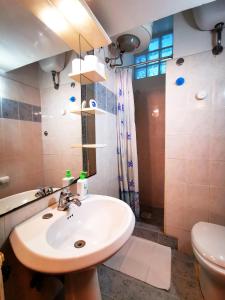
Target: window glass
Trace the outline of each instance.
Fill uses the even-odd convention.
[[[149,45],[149,51],[153,51],[159,49],[159,38],[155,38],[153,39],[152,39]]]
[[[161,62],[160,65],[160,74],[165,74],[166,72],[166,62],[164,61],[165,62]]]
[[[173,55],[173,33],[169,33],[163,35],[159,37],[154,38],[150,41],[147,53],[141,54],[137,54],[135,57],[135,63],[138,64],[143,62],[152,61],[152,63],[140,65],[135,68],[134,73],[134,78],[136,79],[140,79],[148,77],[156,76],[165,74],[166,72],[166,60],[171,58]]]
[[[154,60],[159,58],[159,51],[153,51],[154,52],[150,52],[148,55],[148,60]]]
[[[172,48],[173,47],[169,47],[169,48],[162,49],[161,52],[161,56],[160,54],[161,58],[163,58],[167,57],[172,56],[172,51],[173,53]]]
[[[172,46],[173,44],[173,34],[171,33],[172,34],[167,34],[162,36],[161,39],[161,46],[162,48]]]
[[[159,75],[159,65],[158,63],[156,64],[152,64],[148,65],[147,70],[147,77],[150,77]]]
[[[142,67],[140,68],[141,67],[135,69],[135,79],[141,79],[146,77],[146,67]]]
[[[135,59],[135,63],[139,63],[147,61],[146,60],[146,55],[138,55],[140,56],[136,56]]]

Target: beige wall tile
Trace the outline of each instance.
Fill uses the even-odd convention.
[[[209,218],[210,222],[218,224],[225,226],[225,187],[221,188],[215,187],[211,187],[210,190],[210,211]]]
[[[187,208],[191,208],[195,210],[195,209],[199,210],[203,209],[204,210],[208,210],[209,208],[210,194],[210,190],[209,186],[205,185],[193,185],[189,184],[186,186],[187,190],[187,200],[184,206]]]
[[[203,135],[193,134],[195,135],[190,135],[186,136],[186,144],[184,144],[185,148],[185,158],[188,159],[195,159],[208,160],[209,158],[209,135]]]
[[[187,206],[188,199],[187,201],[187,184],[185,183],[167,183],[165,186],[165,208],[167,212],[167,207],[171,206],[175,206],[180,208],[181,209],[185,209],[183,208]]]
[[[182,134],[176,135],[167,135],[166,140],[166,156],[167,158],[178,159],[183,159],[185,158],[186,148],[186,144],[187,136]]]
[[[207,160],[201,160],[195,159],[197,160],[187,160],[185,161],[186,167],[186,181],[191,184],[206,185],[210,184],[209,183],[209,161]]]
[[[22,121],[10,119],[1,119],[0,124],[0,157],[1,163],[0,174],[1,176],[8,175],[10,176],[10,180],[9,184],[0,187],[0,198],[24,191],[35,187],[31,185],[32,182],[36,184],[33,177],[35,172],[38,173],[38,176],[43,178],[41,128],[41,124],[27,121]],[[40,105],[40,96],[38,86],[37,72],[38,68],[37,63],[17,70],[7,73],[7,78],[1,77],[0,80],[0,92],[3,97],[36,105]],[[42,183],[39,179],[38,182]]]
[[[205,206],[200,208],[185,208],[184,212],[183,213],[184,218],[183,229],[190,231],[191,231],[192,227],[198,222],[202,221],[203,222],[208,222],[209,220],[209,214],[208,205]]]
[[[201,135],[207,136],[209,134],[210,130],[211,122],[212,118],[211,117],[212,113],[210,110],[200,109],[193,109],[191,110],[187,110],[187,114],[185,122],[185,131],[187,134],[196,135],[196,134]]]
[[[220,109],[224,110],[225,106],[225,90],[224,79],[222,78],[216,78],[213,83],[213,92],[214,90],[213,97],[213,107],[216,109]]]
[[[210,139],[210,160],[220,160],[225,161],[225,134],[224,136],[220,135],[222,136],[211,136]]]
[[[186,167],[185,160],[173,159],[166,159],[165,170],[165,179],[166,183],[182,183],[186,182]]]
[[[17,157],[21,154],[22,150],[21,137],[20,125],[20,121],[16,120],[6,119],[2,119],[3,141],[3,152],[4,158],[13,158]]]
[[[212,122],[211,134],[214,136],[220,135],[225,136],[225,129],[224,131],[225,125],[225,107],[221,109],[213,111]]]
[[[225,187],[225,161],[210,161],[210,185],[218,187]]]
[[[168,109],[166,106],[166,129],[165,127],[166,135],[168,135],[185,134],[186,132],[186,127],[187,111],[184,109],[180,109],[168,107]]]
[[[180,67],[176,67],[175,60],[168,62],[166,86],[166,146],[165,150],[166,156],[165,225],[165,229],[168,234],[172,234],[179,239],[179,249],[187,253],[191,252],[190,233],[191,228],[196,222],[203,221],[207,221],[223,225],[225,225],[225,138],[225,79],[223,75],[225,63],[225,52],[219,57],[215,57],[209,52],[205,52],[186,57],[181,71]],[[186,83],[178,90],[174,84],[174,79],[182,74],[185,74]],[[201,90],[206,91],[208,95],[203,101],[196,100],[196,93]],[[178,215],[173,219],[176,210]],[[184,219],[183,224],[180,220],[182,216]],[[176,207],[181,207],[180,212]]]

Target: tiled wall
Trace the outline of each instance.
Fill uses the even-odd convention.
[[[225,78],[224,74],[225,66],[225,52],[217,56],[213,56],[210,51],[190,56],[184,57],[185,63],[181,66],[176,66],[176,60],[168,61],[166,80],[166,152],[165,185],[165,230],[167,234],[172,235],[178,238],[179,249],[185,252],[191,253],[191,229],[194,224],[199,221],[205,221],[225,225]],[[203,90],[207,92],[208,96],[203,100],[196,100],[196,93]],[[185,79],[185,84],[181,86],[176,86],[175,82],[178,76],[183,76]]]
[[[37,87],[37,79],[35,75],[37,70],[35,65],[22,68],[15,71],[7,73],[4,78],[3,74],[0,78],[0,167],[0,176],[10,176],[10,181],[8,184],[0,185],[0,198],[34,188],[43,185],[43,168],[42,147],[41,132],[40,99],[39,90]]]
[[[115,93],[101,83],[96,83],[95,86],[94,91],[95,89],[95,99],[99,108],[104,110],[115,115],[116,115],[117,109],[116,101],[116,97]]]
[[[75,87],[71,86],[72,81],[68,76],[71,71],[72,64],[71,62],[75,55],[75,54],[68,53],[69,57],[67,57],[68,61],[66,67],[60,74],[60,86],[58,90],[53,89],[52,77],[50,73],[46,73],[40,70],[39,74],[42,115],[42,129],[43,149],[44,171],[44,184],[56,187],[62,187],[62,179],[65,175],[65,170],[70,169],[74,177],[77,178],[82,168],[82,148],[72,148],[71,146],[75,144],[82,144],[81,129],[81,115],[69,113],[72,108],[80,108],[80,84],[76,82]],[[70,100],[71,95],[77,99],[73,104]],[[46,130],[48,135],[43,135]]]

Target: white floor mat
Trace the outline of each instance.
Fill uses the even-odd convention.
[[[155,287],[167,290],[170,288],[171,278],[171,248],[137,237],[131,236],[127,243],[111,258],[103,264],[109,267],[143,281]]]

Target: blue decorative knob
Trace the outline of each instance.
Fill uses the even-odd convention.
[[[180,77],[176,79],[176,85],[180,86],[184,84],[185,83],[185,79],[182,77]]]
[[[75,102],[76,100],[77,99],[73,96],[72,96],[68,99],[72,102]]]

